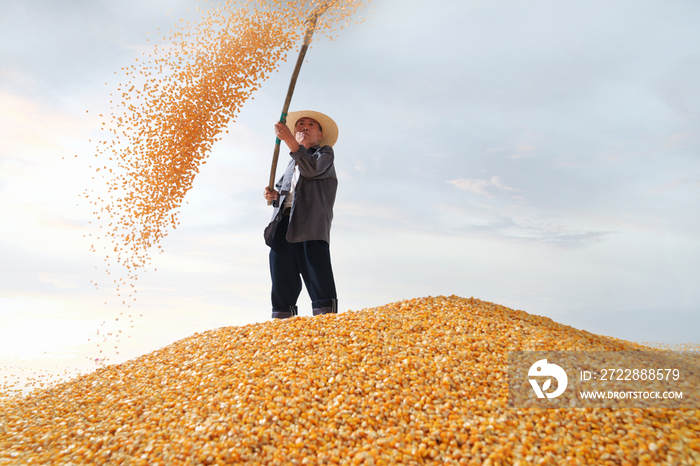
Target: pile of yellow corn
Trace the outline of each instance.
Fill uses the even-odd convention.
[[[368,310],[217,329],[193,336],[123,364],[106,367],[57,386],[0,402],[0,464],[210,465],[215,464],[366,464],[569,465],[700,464],[700,409],[515,409],[507,406],[507,351],[512,350],[642,350],[638,344],[590,334],[543,318],[482,301],[451,296],[408,300]]]

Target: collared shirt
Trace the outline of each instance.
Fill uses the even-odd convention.
[[[264,236],[267,244],[271,245],[274,234],[283,214],[283,207],[288,197],[292,197],[291,206],[291,211],[286,239],[291,243],[313,240],[323,240],[330,243],[330,230],[333,217],[333,209],[337,188],[337,179],[334,163],[334,153],[331,146],[305,148],[301,146],[299,150],[290,154],[291,159],[284,174],[274,187],[280,194],[279,199],[273,202],[274,210],[271,222],[265,230]],[[299,176],[298,181],[294,183],[294,176],[295,166],[298,167]],[[294,185],[294,196],[289,196],[292,191]]]
[[[291,209],[293,203],[294,195],[295,188],[298,182],[299,178],[299,168],[295,161],[295,165],[289,192],[289,194],[287,195],[283,204],[283,210],[289,208]]]

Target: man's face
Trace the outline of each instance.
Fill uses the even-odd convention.
[[[313,146],[318,144],[322,136],[322,132],[318,122],[310,118],[302,118],[297,121],[295,128],[295,138],[298,143],[308,149]]]

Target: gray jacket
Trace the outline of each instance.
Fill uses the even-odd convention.
[[[323,240],[330,243],[330,232],[337,187],[337,179],[334,164],[334,153],[331,146],[305,148],[301,146],[297,152],[290,154],[292,158],[284,174],[276,184],[275,188],[280,194],[279,198],[272,203],[275,209],[270,223],[265,230],[264,235],[267,246],[271,246],[277,226],[283,217],[281,207],[290,190],[295,164],[298,164],[300,176],[295,189],[286,239],[292,243],[313,240]]]

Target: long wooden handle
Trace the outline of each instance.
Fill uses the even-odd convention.
[[[312,15],[308,18],[307,22],[309,23],[290,82],[280,118],[279,122],[286,123],[286,118],[291,102],[297,79],[307,51],[314,33],[318,19],[326,10],[331,5],[329,0],[316,9]],[[281,141],[277,137],[273,154],[269,183],[268,187],[270,191],[273,191],[275,182],[277,165],[279,157],[280,145]],[[272,201],[268,201],[268,205],[272,205]]]

